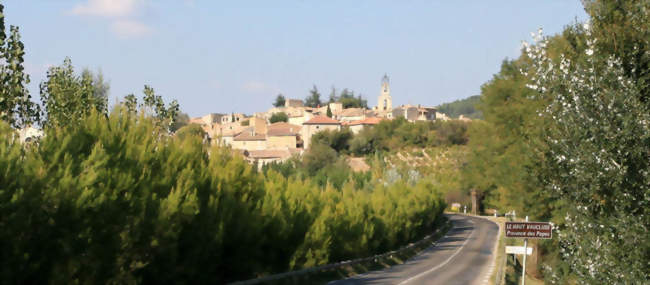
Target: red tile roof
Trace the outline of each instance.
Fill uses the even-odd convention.
[[[311,119],[303,123],[305,125],[314,124],[325,125],[329,124],[330,125],[338,125],[342,124],[338,121],[325,116],[316,116]]]
[[[302,127],[297,125],[290,124],[285,122],[280,122],[269,125],[267,128],[267,135],[270,136],[294,136],[299,134]]]

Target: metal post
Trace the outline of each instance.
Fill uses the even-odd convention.
[[[527,248],[527,238],[525,238],[524,241],[524,253],[522,267],[522,285],[525,285],[526,266]],[[526,216],[525,221],[528,222],[528,216]]]
[[[467,208],[465,204],[464,209],[464,214],[466,214],[466,208]]]

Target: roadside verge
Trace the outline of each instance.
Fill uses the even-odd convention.
[[[324,284],[329,281],[342,279],[371,271],[383,269],[395,265],[404,263],[405,261],[431,246],[440,238],[445,235],[451,227],[451,221],[445,217],[445,221],[441,223],[442,225],[433,233],[416,242],[404,246],[399,249],[368,257],[350,260],[294,271],[271,275],[249,280],[235,282],[230,284],[237,285],[262,284]]]

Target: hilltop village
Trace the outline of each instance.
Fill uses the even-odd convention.
[[[308,149],[312,136],[319,132],[327,130],[340,130],[345,127],[355,134],[365,128],[372,127],[382,121],[402,117],[410,122],[421,121],[448,120],[447,116],[437,112],[436,108],[417,105],[403,105],[393,108],[389,78],[385,75],[381,82],[381,89],[376,106],[370,109],[364,108],[344,108],[341,102],[329,103],[323,106],[313,107],[305,106],[303,100],[297,99],[286,99],[284,106],[272,108],[265,112],[258,112],[251,116],[239,113],[231,114],[210,113],[204,116],[190,119],[189,123],[200,125],[214,144],[231,146],[233,150],[239,150],[249,162],[255,163],[259,166],[276,161],[283,161]],[[271,116],[280,113],[286,114],[286,121],[271,123]]]

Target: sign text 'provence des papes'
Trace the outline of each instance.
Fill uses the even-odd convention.
[[[506,237],[511,238],[521,238],[544,239],[552,239],[552,225],[547,222],[506,222],[505,227]]]

